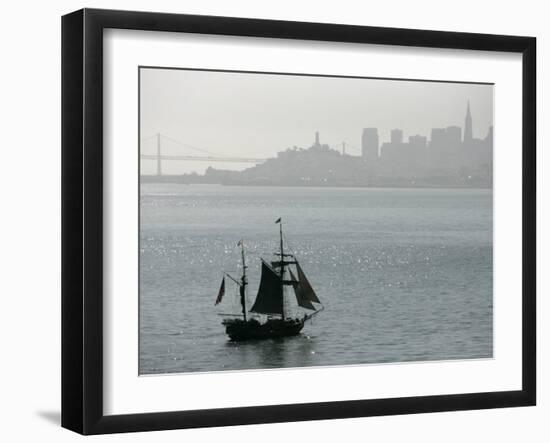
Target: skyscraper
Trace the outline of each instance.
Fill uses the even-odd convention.
[[[457,146],[461,144],[462,140],[462,129],[458,126],[450,126],[446,128],[447,142],[448,143],[454,146]]]
[[[412,148],[413,147],[424,150],[426,148],[427,144],[427,137],[419,135],[412,135],[414,136],[409,136],[409,146],[410,144]]]
[[[378,159],[379,143],[379,138],[377,128],[364,128],[363,131],[361,141],[362,153],[362,157],[365,162],[369,165],[374,165]]]
[[[403,131],[400,129],[392,129],[390,135],[390,139],[392,144],[402,144],[403,142]]]
[[[472,123],[472,119],[470,109],[470,103],[468,99],[466,118],[465,116],[464,137],[464,142],[466,143],[471,142],[473,138]]]

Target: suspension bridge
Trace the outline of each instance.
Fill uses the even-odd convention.
[[[245,163],[258,164],[263,163],[266,159],[244,157],[222,156],[206,149],[188,144],[159,133],[141,139],[141,147],[140,151],[143,152],[144,146],[154,144],[155,154],[150,154],[140,153],[141,160],[156,161],[156,175],[162,176],[162,166],[164,161],[191,161],[214,162],[237,163]],[[168,148],[169,153],[163,153]]]

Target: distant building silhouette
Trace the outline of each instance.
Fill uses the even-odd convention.
[[[432,128],[431,133],[430,140],[430,144],[435,146],[442,145],[446,142],[446,133],[445,128]]]
[[[364,128],[363,131],[361,141],[361,148],[362,159],[366,162],[369,167],[375,167],[379,157],[379,139],[378,132],[377,128]]]
[[[484,141],[492,146],[493,142],[493,128],[492,124],[489,128],[488,133],[484,140]]]
[[[409,142],[410,146],[415,148],[415,150],[423,151],[426,149],[427,145],[427,137],[419,135],[415,135],[413,136],[409,136]]]
[[[426,165],[428,161],[428,141],[426,136],[415,135],[413,136],[409,136],[408,142],[409,148],[413,157],[413,161],[411,167],[418,173],[424,173]]]
[[[470,109],[470,104],[469,99],[467,105],[467,110],[465,119],[464,132],[464,143],[472,142],[473,138],[472,119]]]
[[[415,154],[413,150],[411,150],[409,144],[403,142],[403,131],[400,129],[393,129],[390,133],[390,142],[383,143],[381,147],[381,158],[380,167],[377,172],[383,175],[388,175],[395,174],[403,177],[407,177],[412,173],[411,164],[416,162]]]
[[[321,146],[320,143],[319,135],[319,131],[316,131],[315,134],[315,139],[314,146],[318,147]]]
[[[391,144],[399,144],[403,143],[403,131],[400,129],[392,129],[391,132],[390,136]]]
[[[447,140],[450,144],[458,146],[461,143],[462,139],[462,130],[460,127],[456,126],[450,126],[446,128]]]

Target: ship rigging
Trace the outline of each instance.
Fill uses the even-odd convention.
[[[286,251],[283,239],[283,224],[280,217],[275,223],[279,224],[279,251],[274,254],[278,259],[269,262],[261,258],[261,274],[259,288],[254,302],[248,312],[247,301],[248,282],[246,258],[243,239],[238,244],[241,249],[241,255],[242,273],[240,278],[236,278],[227,273],[224,274],[215,305],[221,302],[225,293],[225,277],[229,278],[238,287],[241,310],[241,316],[226,316],[222,322],[230,339],[234,341],[282,337],[296,335],[300,333],[306,322],[324,309],[323,305],[309,282],[295,255]],[[285,304],[286,290],[289,286],[293,288],[298,306],[307,312],[300,317],[288,313]],[[262,321],[263,316],[267,316],[266,320]]]

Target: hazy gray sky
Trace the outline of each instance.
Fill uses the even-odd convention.
[[[493,86],[468,84],[369,79],[360,79],[196,71],[142,68],[140,90],[142,154],[155,154],[156,146],[153,134],[160,133],[175,140],[225,156],[261,158],[273,157],[277,152],[293,146],[308,147],[313,143],[315,131],[319,131],[321,142],[341,149],[342,142],[347,142],[349,154],[359,154],[361,134],[364,127],[378,127],[381,142],[389,141],[391,128],[403,129],[405,141],[409,135],[421,134],[429,137],[431,128],[455,125],[463,127],[467,101],[470,100],[474,137],[483,138],[493,123]],[[243,169],[252,165],[237,163],[175,162],[163,163],[164,173],[201,172],[208,166],[227,169]],[[169,141],[162,144],[163,154],[193,154],[193,150],[186,150]],[[154,161],[142,161],[142,173],[153,173],[155,169]]]

